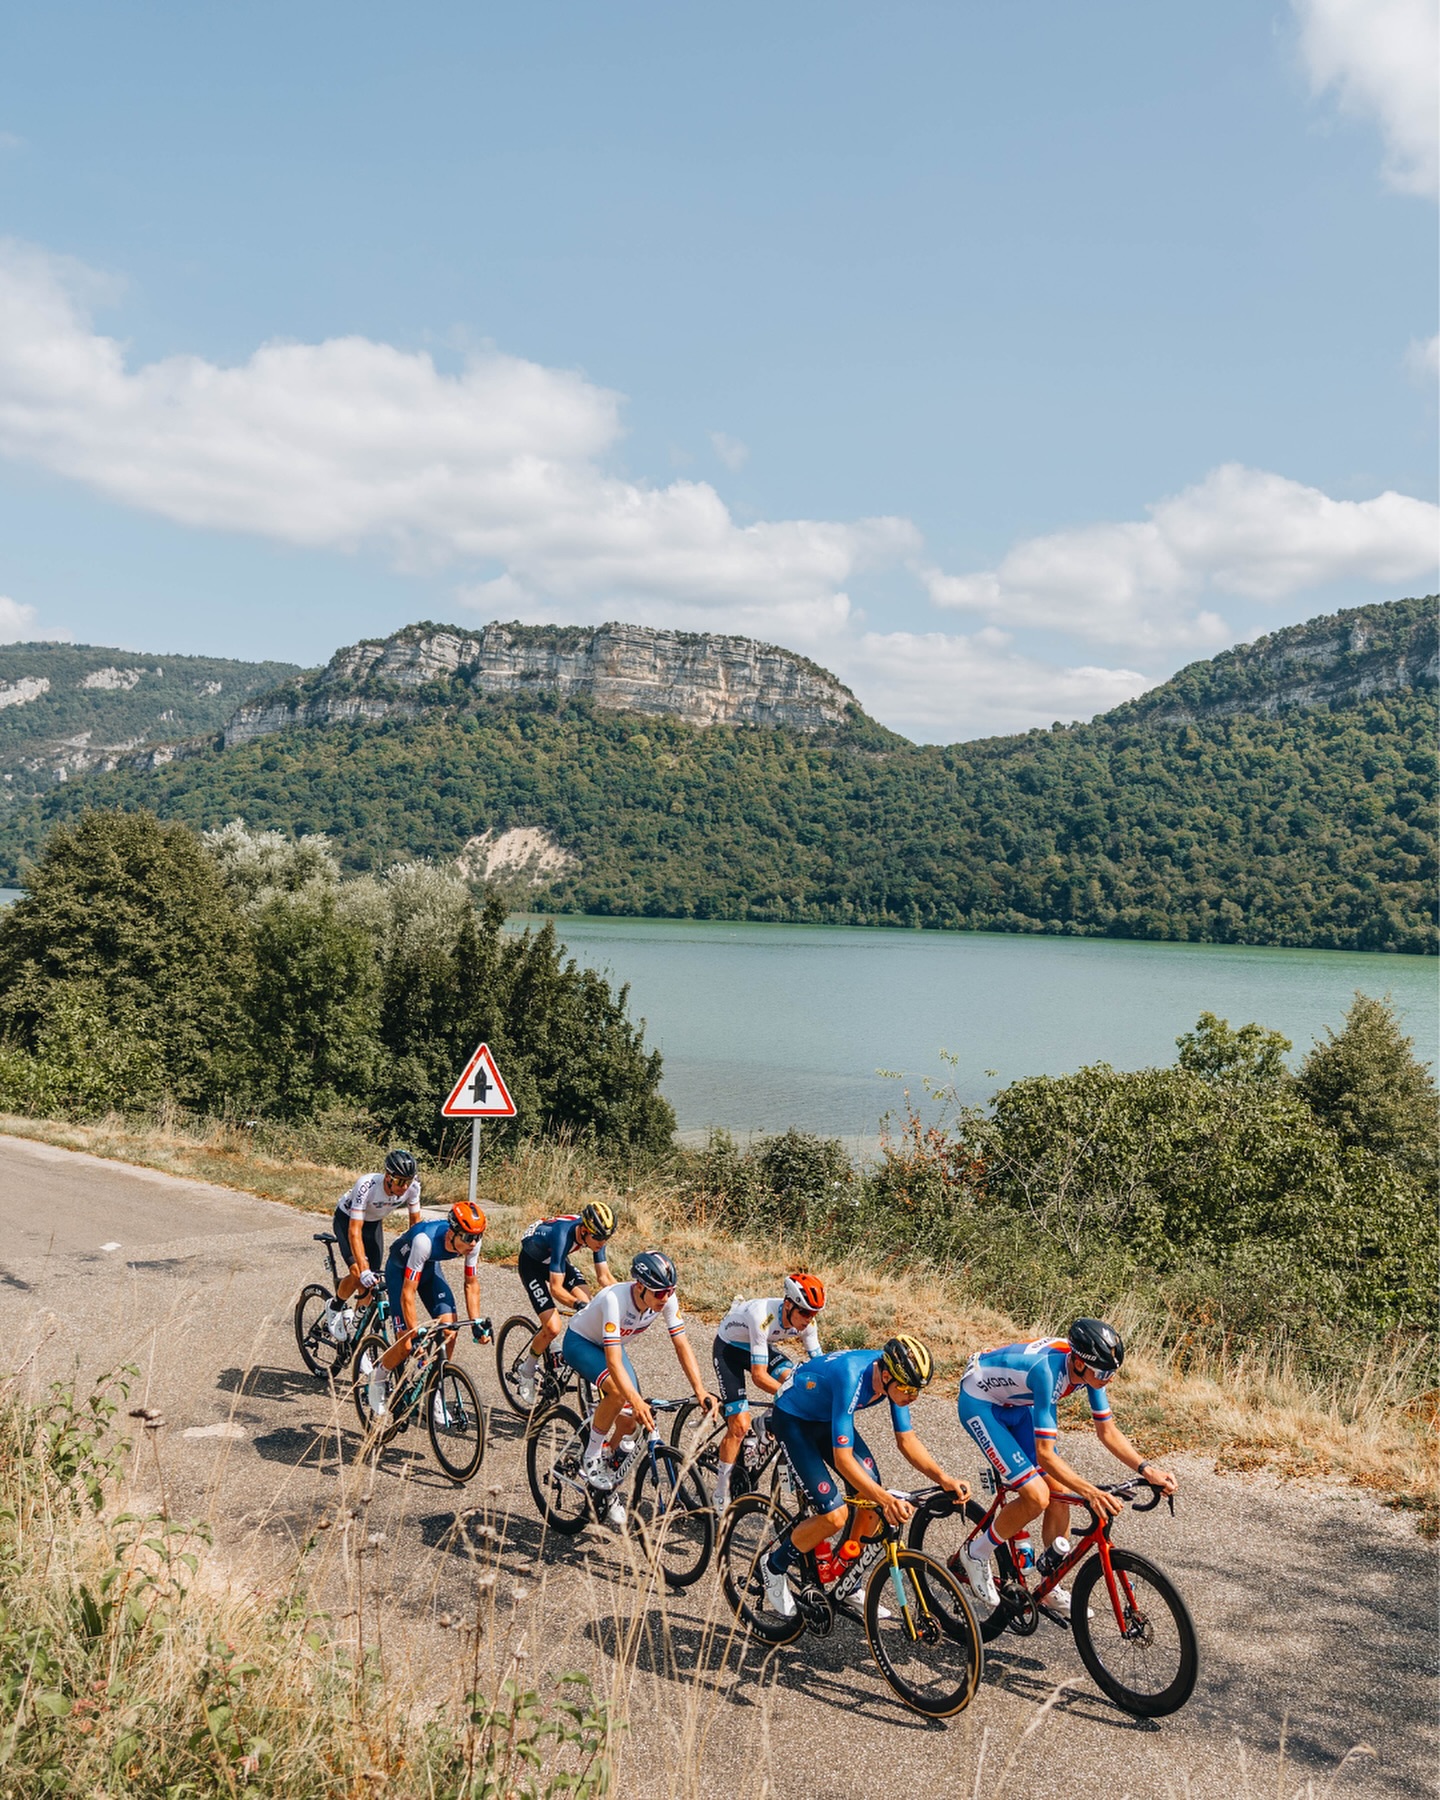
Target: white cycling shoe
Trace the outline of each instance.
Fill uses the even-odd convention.
[[[1072,1616],[1072,1596],[1067,1590],[1057,1587],[1048,1594],[1039,1604],[1042,1611],[1048,1611],[1060,1619],[1069,1620]],[[1094,1609],[1087,1606],[1086,1613],[1088,1618],[1094,1618]]]
[[[796,1612],[796,1603],[790,1588],[786,1572],[776,1572],[769,1569],[768,1556],[761,1566],[767,1605],[774,1612],[784,1619],[792,1618]]]
[[[616,1533],[624,1531],[627,1521],[627,1510],[622,1500],[617,1494],[611,1500],[606,1510],[605,1517],[605,1524]]]
[[[603,1455],[582,1458],[580,1469],[582,1479],[596,1491],[607,1493],[615,1488],[616,1480],[615,1472],[606,1465]]]
[[[975,1544],[964,1545],[959,1561],[958,1572],[979,1599],[992,1608],[998,1606],[1000,1599],[999,1591],[995,1581],[991,1557],[988,1548],[982,1548],[980,1557],[973,1554]]]
[[[451,1426],[451,1419],[445,1400],[441,1395],[437,1394],[432,1403],[432,1416],[437,1430],[448,1430]]]
[[[865,1597],[861,1592],[856,1591],[847,1595],[836,1603],[837,1610],[863,1624],[865,1620]],[[882,1603],[877,1609],[877,1620],[885,1621],[894,1617],[893,1613]]]
[[[390,1374],[383,1366],[377,1365],[370,1375],[367,1387],[367,1404],[372,1417],[383,1418],[387,1415],[390,1384]]]
[[[536,1389],[534,1375],[516,1374],[515,1381],[516,1396],[522,1406],[526,1408],[533,1408],[536,1397]]]

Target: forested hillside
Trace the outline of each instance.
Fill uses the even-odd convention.
[[[243,816],[251,826],[331,835],[350,869],[380,868],[399,855],[452,859],[474,833],[540,826],[579,861],[537,904],[557,910],[1023,931],[1424,952],[1435,949],[1433,601],[1408,601],[1316,621],[1182,673],[1150,697],[1090,723],[959,745],[878,747],[863,735],[823,738],[790,730],[688,726],[675,720],[595,710],[584,697],[451,700],[416,717],[292,730],[151,771],[125,770],[71,784],[15,818],[8,871],[13,879],[52,823],[90,806],[147,806],[201,828]],[[1330,698],[1274,702],[1278,682],[1314,686],[1306,655],[1329,671]],[[1356,662],[1348,691],[1329,651],[1338,633]]]

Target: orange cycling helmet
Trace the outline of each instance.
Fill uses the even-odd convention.
[[[824,1310],[825,1302],[825,1291],[822,1282],[812,1274],[803,1271],[787,1275],[784,1285],[784,1298],[812,1314],[817,1314]]]
[[[451,1207],[448,1217],[448,1222],[451,1229],[478,1239],[483,1236],[486,1226],[486,1216],[483,1210],[467,1201],[461,1201]]]

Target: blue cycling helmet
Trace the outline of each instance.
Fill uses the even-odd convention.
[[[668,1293],[678,1286],[678,1274],[674,1263],[663,1251],[647,1250],[636,1255],[632,1262],[631,1277],[643,1287],[654,1293]]]

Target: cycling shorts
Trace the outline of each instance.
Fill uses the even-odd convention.
[[[845,1485],[834,1471],[831,1422],[804,1420],[775,1406],[769,1416],[770,1433],[780,1442],[799,1482],[820,1512],[830,1512],[845,1499]],[[857,1430],[851,1450],[861,1465],[878,1484],[879,1478],[876,1461]]]
[[[748,1345],[734,1345],[717,1333],[712,1346],[712,1361],[723,1405],[723,1417],[730,1418],[748,1410],[746,1379],[752,1367]],[[769,1360],[768,1371],[775,1379],[783,1381],[794,1366],[789,1360],[772,1354]]]
[[[361,1232],[363,1250],[370,1269],[376,1273],[380,1273],[385,1260],[381,1219],[362,1221]],[[353,1256],[350,1237],[350,1217],[343,1207],[337,1207],[331,1227],[339,1242],[341,1260],[348,1268]]]
[[[960,1421],[1002,1480],[1013,1485],[1022,1484],[1038,1473],[1033,1407],[1023,1405],[996,1405],[966,1394],[962,1389],[958,1402]]]
[[[447,1280],[434,1263],[427,1263],[422,1269],[417,1286],[417,1294],[431,1319],[458,1312],[454,1294]],[[398,1330],[403,1328],[401,1297],[405,1279],[407,1260],[405,1254],[397,1255],[393,1249],[385,1264],[386,1287],[392,1317]]]
[[[551,1271],[548,1260],[530,1257],[521,1252],[517,1262],[517,1272],[532,1306],[540,1317],[557,1305],[550,1292],[549,1285]],[[584,1284],[584,1278],[576,1268],[567,1261],[563,1273],[565,1285],[572,1288]]]
[[[584,1337],[572,1328],[568,1326],[561,1343],[561,1354],[566,1363],[598,1390],[603,1388],[609,1375],[605,1348]],[[639,1384],[628,1355],[622,1348],[621,1357],[626,1376],[638,1393]]]

